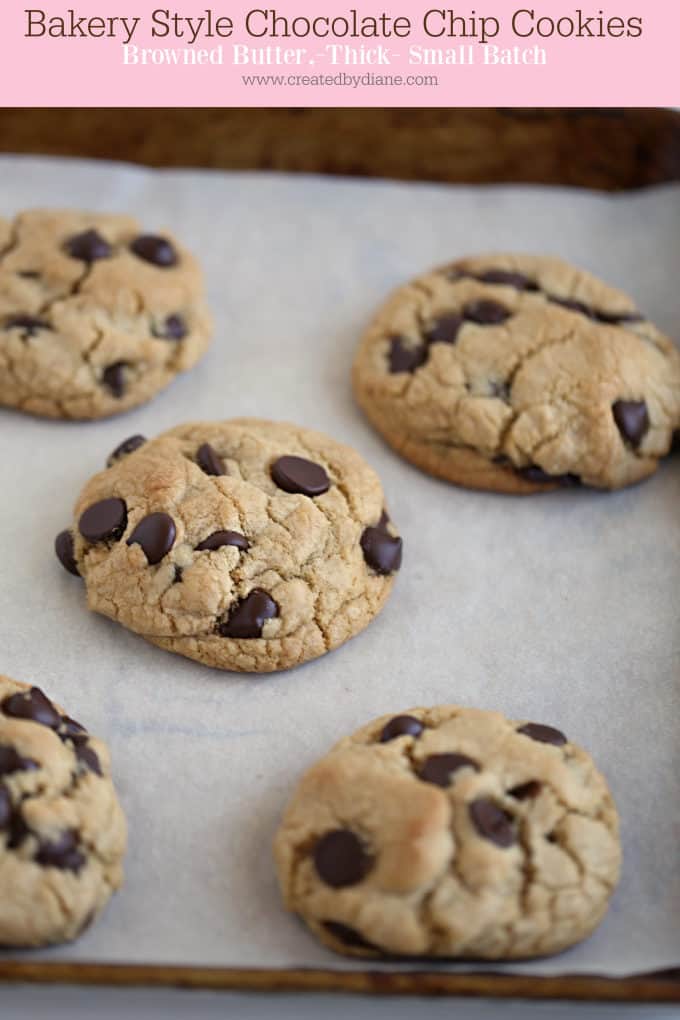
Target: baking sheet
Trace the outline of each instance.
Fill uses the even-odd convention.
[[[530,499],[467,492],[429,478],[401,460],[375,435],[352,404],[349,371],[357,334],[388,288],[431,265],[474,251],[513,249],[564,255],[632,292],[643,310],[671,335],[680,336],[680,185],[617,197],[546,188],[474,188],[200,171],[159,172],[102,163],[9,157],[0,159],[0,213],[43,204],[132,212],[150,229],[172,228],[204,262],[218,330],[205,361],[147,406],[103,423],[80,424],[40,421],[0,409],[1,508],[0,671],[39,685],[112,745],[115,777],[131,828],[126,883],[100,921],[74,945],[28,954],[31,959],[272,967],[363,968],[366,963],[342,960],[320,946],[280,904],[269,850],[280,812],[299,774],[338,738],[374,716],[420,704],[458,702],[552,723],[592,751],[611,783],[623,819],[624,875],[604,924],[588,942],[554,959],[508,967],[513,972],[623,974],[672,966],[680,963],[680,753],[680,634],[677,597],[680,574],[680,457],[666,463],[649,483],[615,494],[568,490]],[[79,489],[121,439],[134,432],[153,435],[181,421],[240,415],[288,419],[323,430],[355,446],[380,471],[392,515],[405,538],[404,566],[386,610],[362,635],[332,654],[290,672],[260,678],[220,673],[155,648],[112,622],[86,612],[81,584],[60,569],[52,553],[53,536],[67,524]]]

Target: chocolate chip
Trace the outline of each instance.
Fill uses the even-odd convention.
[[[383,527],[369,526],[364,531],[361,537],[360,542],[365,562],[379,574],[386,575],[396,571],[400,568],[402,560],[403,543],[400,537],[390,535]]]
[[[12,804],[9,792],[4,786],[0,785],[0,830],[5,830],[9,827],[12,816]]]
[[[7,330],[15,328],[23,330],[24,338],[34,337],[40,330],[52,330],[51,324],[39,318],[28,315],[14,315],[4,320],[3,327]]]
[[[536,797],[540,792],[542,788],[542,784],[538,781],[532,780],[508,790],[508,795],[520,801]]]
[[[87,742],[89,735],[85,727],[75,720],[65,715],[62,715],[59,735],[62,740],[71,739],[74,744],[78,744]]]
[[[241,534],[234,531],[225,530],[212,533],[196,547],[197,551],[216,550],[225,546],[233,546],[241,550],[246,551],[249,547],[249,541]]]
[[[581,483],[579,476],[572,473],[568,473],[559,475],[550,475],[537,465],[531,465],[517,469],[517,474],[529,481],[534,483],[558,485],[562,487],[572,487],[579,486]]]
[[[15,748],[9,745],[0,745],[0,775],[5,775],[20,771],[27,771],[39,768],[38,763],[30,758],[25,758],[19,755]]]
[[[463,317],[455,313],[453,313],[437,318],[425,333],[425,338],[428,343],[443,343],[454,344],[457,339],[459,331],[464,322]]]
[[[271,465],[270,472],[272,479],[278,487],[289,493],[297,493],[312,497],[318,496],[328,491],[331,483],[327,473],[321,465],[307,459],[296,456],[282,456]]]
[[[475,278],[481,282],[491,284],[506,285],[519,290],[537,292],[539,288],[535,281],[518,272],[508,271],[496,269],[491,269],[478,274]]]
[[[155,512],[143,518],[134,529],[127,541],[128,547],[136,544],[140,545],[150,565],[158,564],[172,548],[176,538],[176,528],[173,518],[165,512]]]
[[[393,718],[383,727],[380,736],[380,743],[388,742],[401,736],[407,735],[416,738],[423,732],[424,726],[419,720],[412,716],[408,715],[401,715]]]
[[[453,775],[457,770],[467,767],[479,772],[479,766],[474,760],[463,754],[455,753],[443,753],[429,756],[424,762],[419,771],[418,775],[422,781],[430,783],[446,788],[451,784]]]
[[[639,313],[635,312],[631,313],[612,313],[597,310],[593,313],[599,322],[606,324],[623,325],[643,322],[645,317]]]
[[[156,235],[140,235],[130,245],[132,252],[142,259],[160,268],[174,267],[178,260],[177,252],[171,242],[164,238]]]
[[[478,833],[484,838],[494,843],[500,847],[507,848],[516,843],[517,839],[513,817],[501,808],[492,800],[481,798],[472,802],[469,807],[470,817]]]
[[[106,367],[102,375],[102,384],[108,388],[114,397],[120,398],[124,395],[126,387],[126,370],[129,364],[123,361],[119,361]]]
[[[78,743],[75,747],[75,753],[78,761],[84,764],[86,768],[100,776],[103,775],[100,762],[98,756],[94,750],[85,744]]]
[[[113,463],[125,456],[130,454],[145,444],[147,440],[144,436],[137,434],[126,439],[117,446],[110,455],[107,460],[107,467],[111,467]]]
[[[468,303],[465,307],[463,313],[466,321],[470,321],[482,326],[502,324],[513,314],[503,306],[497,302],[486,300],[480,300]]]
[[[224,462],[211,445],[205,442],[197,451],[196,459],[199,467],[207,474],[213,476],[222,476],[227,474],[226,468]]]
[[[314,849],[314,862],[318,875],[327,885],[337,888],[358,884],[372,868],[373,860],[366,852],[359,838],[348,829],[337,829],[326,833],[318,840]]]
[[[124,532],[127,525],[127,508],[125,502],[119,498],[108,498],[93,504],[84,511],[79,520],[79,530],[84,539],[90,542],[96,542],[106,540],[118,540]]]
[[[178,313],[167,317],[160,328],[161,329],[153,328],[153,334],[156,338],[176,341],[182,339],[187,335],[188,329],[185,320]]]
[[[328,933],[344,945],[344,946],[379,951],[376,946],[365,939],[357,932],[352,928],[342,923],[335,921],[323,921],[322,924]]]
[[[38,687],[31,687],[28,692],[18,692],[6,698],[1,705],[3,713],[7,716],[29,720],[56,730],[61,723],[61,717],[44,693]]]
[[[65,830],[53,841],[41,841],[34,859],[39,864],[45,867],[53,867],[63,870],[68,870],[77,873],[85,863],[85,856],[78,848],[78,840],[76,830]]]
[[[584,303],[574,299],[562,298],[552,296],[548,299],[553,303],[568,310],[584,315],[589,318],[593,318],[593,311],[589,306]]]
[[[428,356],[428,350],[427,345],[407,346],[403,343],[403,337],[393,335],[390,339],[390,349],[388,355],[390,372],[394,374],[407,372],[411,373],[424,364]]]
[[[75,258],[88,263],[101,259],[109,258],[112,254],[112,247],[96,230],[92,229],[74,235],[66,241],[64,247],[68,254]]]
[[[630,401],[618,400],[612,406],[612,411],[615,422],[622,437],[634,447],[638,447],[650,427],[650,421],[647,406],[644,401]]]
[[[8,849],[16,849],[21,846],[30,833],[30,831],[24,820],[20,807],[17,807],[11,814],[7,828],[8,832],[7,843],[6,845]]]
[[[517,732],[539,742],[562,746],[567,743],[567,739],[565,735],[557,729],[550,726],[534,723],[528,723],[517,729]]]
[[[255,588],[231,610],[226,620],[218,624],[218,632],[224,637],[239,639],[253,639],[261,637],[265,621],[278,616],[279,608],[277,604],[268,593],[261,589]]]
[[[57,535],[54,545],[56,555],[63,568],[75,576],[80,576],[74,554],[74,542],[72,533],[68,528]]]

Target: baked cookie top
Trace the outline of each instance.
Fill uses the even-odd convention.
[[[418,278],[395,291],[378,312],[360,344],[353,369],[356,398],[374,425],[403,455],[431,473],[470,487],[512,492],[530,492],[569,483],[616,489],[649,476],[670,446],[674,429],[680,425],[680,355],[670,340],[640,313],[630,297],[556,258],[501,254],[462,259]]]
[[[619,875],[620,857],[617,813],[606,783],[589,756],[553,726],[510,720],[496,712],[442,705],[379,718],[342,741],[304,775],[286,810],[274,844],[279,880],[286,905],[301,916],[327,945],[358,956],[378,953],[494,959],[530,957],[557,952],[587,936],[602,918]]]
[[[262,672],[287,668],[327,652],[362,630],[383,605],[401,561],[401,541],[385,513],[383,492],[378,477],[354,450],[310,429],[255,419],[236,419],[231,421],[182,425],[148,442],[137,436],[125,441],[110,459],[110,467],[87,483],[76,504],[74,528],[57,539],[57,553],[63,565],[84,578],[90,607],[164,647],[218,668]]]
[[[124,216],[67,211],[35,210],[19,214],[12,222],[0,220],[0,403],[39,415],[58,418],[92,419],[108,416],[143,403],[168,384],[175,375],[193,366],[207,348],[212,324],[204,302],[202,275],[194,258],[171,237],[145,233],[134,219]]]
[[[122,860],[126,846],[126,823],[111,780],[108,748],[49,699],[38,689],[0,675],[0,946],[34,946],[73,939],[90,923],[122,881]]]

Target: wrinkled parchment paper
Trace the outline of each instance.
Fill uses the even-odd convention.
[[[110,164],[9,157],[0,160],[1,214],[38,204],[135,213],[150,230],[173,229],[203,259],[217,324],[215,343],[205,360],[149,405],[117,419],[91,424],[51,423],[0,410],[1,508],[0,671],[39,685],[111,745],[116,779],[131,827],[126,883],[99,922],[74,945],[33,954],[31,958],[240,966],[362,967],[324,950],[280,905],[269,849],[280,811],[298,776],[338,738],[376,715],[422,704],[459,701],[557,725],[592,752],[610,781],[623,817],[624,877],[605,922],[589,942],[555,959],[508,968],[539,973],[600,972],[616,975],[680,963],[680,458],[667,462],[651,481],[617,495],[571,490],[531,499],[466,492],[425,476],[398,458],[371,430],[353,404],[348,376],[357,334],[389,288],[432,265],[474,251],[515,249],[561,254],[632,291],[642,309],[675,337],[680,337],[680,186],[615,197],[547,188],[470,188],[215,172],[156,172]],[[405,538],[404,565],[388,607],[366,632],[332,655],[288,673],[259,678],[220,673],[162,651],[107,620],[87,613],[81,584],[59,568],[52,551],[53,535],[67,524],[79,489],[119,441],[136,431],[151,436],[181,421],[240,415],[288,419],[323,430],[357,447],[381,474],[391,510]]]

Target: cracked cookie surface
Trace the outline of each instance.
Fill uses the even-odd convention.
[[[190,369],[207,349],[212,325],[204,302],[202,276],[195,259],[170,237],[145,234],[134,219],[124,216],[63,211],[35,210],[19,214],[12,222],[0,220],[0,404],[41,416],[72,419],[96,419],[116,414],[149,400],[179,373]]]
[[[602,919],[619,875],[621,856],[616,809],[605,781],[588,754],[553,727],[526,721],[510,721],[499,713],[451,706],[415,709],[376,720],[341,741],[303,776],[284,814],[275,842],[275,858],[285,906],[300,915],[320,940],[338,952],[363,956],[383,954],[491,959],[529,958],[558,952],[586,937]]]
[[[576,483],[611,490],[639,481],[654,472],[680,424],[680,355],[670,340],[644,318],[628,295],[555,258],[504,254],[463,259],[419,277],[393,293],[368,327],[355,358],[353,377],[356,398],[374,427],[407,459],[432,474],[466,487],[513,493],[529,493]]]
[[[111,780],[109,753],[105,744],[88,734],[85,728],[67,715],[38,689],[0,675],[0,947],[30,947],[71,940],[89,926],[122,882],[122,861],[126,846],[126,823]]]
[[[265,672],[288,668],[331,650],[361,631],[382,608],[401,562],[401,541],[387,516],[379,478],[354,450],[307,428],[255,419],[236,419],[232,421],[181,425],[148,442],[139,435],[123,442],[109,459],[111,466],[88,483],[77,501],[74,527],[58,536],[55,550],[63,566],[84,579],[90,608],[114,619],[158,645],[217,668],[249,672]]]

